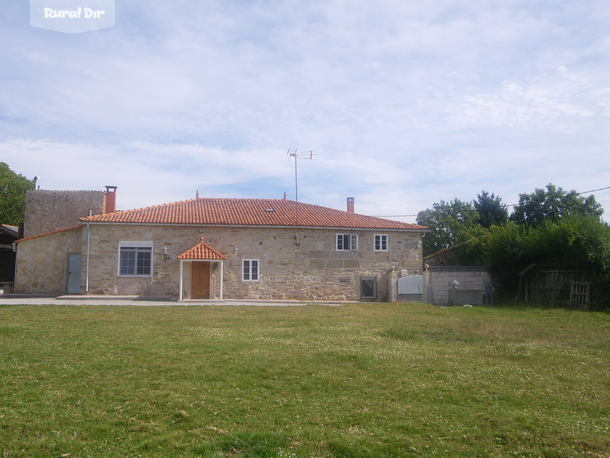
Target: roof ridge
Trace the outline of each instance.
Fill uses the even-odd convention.
[[[33,191],[37,192],[58,193],[80,193],[84,192],[91,193],[103,193],[106,191],[101,190],[87,189],[83,190],[79,189],[62,189],[58,190],[52,189],[29,189],[28,192]]]
[[[129,212],[145,210],[163,207],[176,204],[192,201],[198,200],[198,198],[191,198],[193,199],[188,199],[180,201],[167,202],[165,203],[141,207],[124,210],[117,210],[113,212],[107,213],[103,213],[80,218],[79,220],[86,222],[91,220],[89,219],[99,216],[106,215],[110,215],[119,213],[123,214]]]
[[[234,198],[212,197],[197,197],[195,198],[167,202],[165,203],[123,210],[116,210],[115,212],[98,214],[80,218],[79,221],[88,221],[89,218],[102,215],[110,215],[116,213],[123,213],[165,207],[172,205],[205,200],[231,200],[236,201],[240,200],[259,201],[268,200],[282,202],[295,202],[281,198]],[[312,205],[311,203],[306,205]],[[328,208],[327,206],[322,208]]]

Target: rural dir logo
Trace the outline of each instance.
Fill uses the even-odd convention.
[[[68,33],[80,33],[112,27],[115,25],[115,0],[30,0],[30,26]]]

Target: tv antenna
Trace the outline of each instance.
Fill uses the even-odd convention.
[[[312,150],[300,152],[295,148],[287,151],[288,158],[294,158],[294,166],[295,188],[295,200],[298,204],[298,160],[299,158],[303,159],[307,159],[311,160],[315,155]]]
[[[294,158],[294,167],[295,189],[295,226],[298,226],[299,222],[299,216],[298,193],[298,162],[299,158],[312,160],[315,155],[312,150],[300,152],[295,148],[287,150],[287,154],[289,158]],[[297,242],[298,245],[298,239]]]

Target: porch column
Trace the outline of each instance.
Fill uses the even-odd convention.
[[[182,301],[183,299],[183,261],[181,258],[179,266],[180,275],[179,286],[180,289],[179,292],[179,301]]]
[[[224,262],[222,261],[220,261],[220,267],[221,265],[220,272],[220,299],[222,302],[223,298],[223,270]]]

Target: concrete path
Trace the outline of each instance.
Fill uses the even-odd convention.
[[[237,300],[190,300],[181,302],[168,300],[145,300],[139,299],[135,296],[77,296],[39,297],[12,295],[0,295],[0,306],[5,305],[39,305],[100,306],[246,306],[269,307],[294,307],[310,305],[338,306],[347,304],[351,302],[332,302],[328,301],[324,302],[310,301],[259,301]]]

